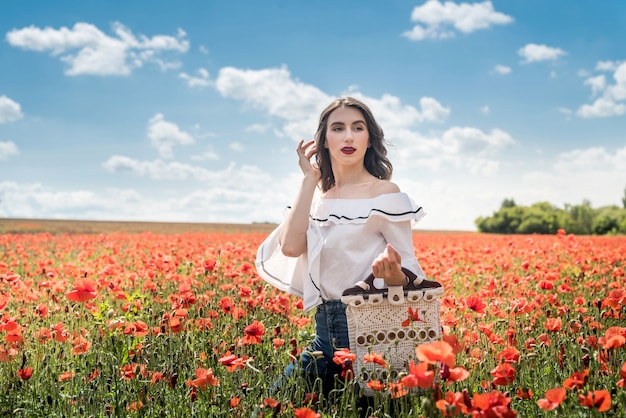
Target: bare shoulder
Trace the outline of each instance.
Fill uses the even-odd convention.
[[[399,187],[394,183],[390,181],[386,180],[378,180],[374,185],[373,189],[373,193],[375,196],[392,193],[397,193],[401,191]]]

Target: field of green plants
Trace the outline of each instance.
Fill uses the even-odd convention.
[[[155,233],[58,234],[40,233],[0,235],[0,416],[27,417],[114,417],[251,416],[252,412],[264,417],[450,416],[495,417],[626,417],[626,237],[573,236],[562,232],[552,235],[414,234],[415,251],[428,277],[441,282],[446,290],[440,307],[444,335],[441,341],[416,347],[416,361],[407,372],[396,377],[369,383],[376,393],[365,405],[359,395],[360,387],[350,370],[355,358],[349,350],[338,350],[336,361],[346,370],[330,400],[307,389],[295,378],[278,391],[272,391],[273,383],[313,338],[312,314],[303,313],[301,300],[275,290],[259,278],[254,266],[256,251],[266,232],[217,232]],[[369,359],[385,368],[384,362],[374,353]]]

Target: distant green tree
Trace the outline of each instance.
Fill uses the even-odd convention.
[[[498,233],[505,234],[510,234],[517,233],[517,229],[521,221],[521,216],[523,209],[522,207],[514,206],[510,207],[504,207],[494,213],[492,217],[482,218],[477,218],[476,223],[477,227],[480,232]]]
[[[528,234],[536,233],[545,234],[553,234],[557,232],[560,227],[558,220],[559,209],[547,202],[540,202],[532,205],[524,210],[522,216],[522,220],[517,229],[517,233]]]
[[[619,233],[621,224],[626,217],[626,212],[617,206],[611,205],[612,206],[607,206],[597,209],[592,226],[592,232],[598,235],[615,234]]]
[[[511,208],[516,206],[515,201],[512,199],[504,199],[501,205],[501,207],[502,209],[507,208]]]
[[[595,234],[599,235],[614,234],[626,234],[626,209],[614,205],[593,209],[589,201],[584,199],[581,205],[573,205],[565,204],[564,209],[559,208],[547,202],[539,202],[529,206],[517,206],[513,199],[505,199],[502,203],[500,209],[488,217],[480,217],[474,220],[479,232],[509,234],[555,234],[560,228],[567,232],[582,235]],[[626,206],[626,189],[625,196],[623,200]]]
[[[623,208],[626,209],[626,187],[624,190],[624,197],[623,195],[622,200]]]
[[[575,234],[586,235],[591,234],[593,230],[592,226],[594,215],[594,211],[589,200],[584,199],[581,205],[576,205],[572,206],[568,204],[565,205],[565,211],[568,215],[569,221],[565,221],[564,228],[567,231]]]

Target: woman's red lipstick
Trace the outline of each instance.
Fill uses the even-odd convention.
[[[341,149],[342,153],[347,154],[349,155],[354,153],[356,150],[355,148],[351,147],[345,147]]]

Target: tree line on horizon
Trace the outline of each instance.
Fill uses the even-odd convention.
[[[626,234],[626,188],[622,200],[623,208],[616,205],[610,205],[592,209],[591,201],[585,200],[579,205],[564,204],[564,208],[560,208],[548,202],[540,202],[527,206],[518,206],[513,199],[504,199],[499,210],[495,211],[492,216],[476,218],[475,223],[479,232],[488,233],[513,234],[555,234],[561,229],[569,233],[580,235],[613,235]]]

